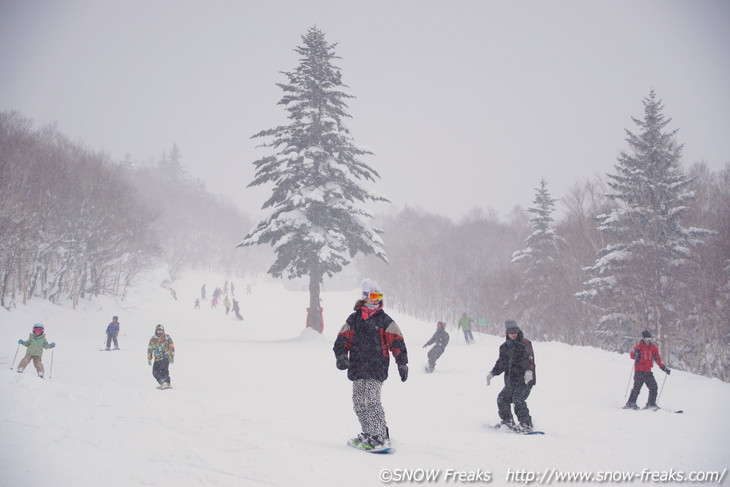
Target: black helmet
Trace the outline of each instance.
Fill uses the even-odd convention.
[[[652,338],[652,334],[647,330],[644,330],[642,333],[642,339],[648,338]]]

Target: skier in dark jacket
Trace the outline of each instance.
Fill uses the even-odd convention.
[[[429,362],[425,369],[429,374],[435,370],[435,365],[437,360],[443,353],[449,341],[449,335],[445,330],[445,323],[440,321],[437,324],[437,329],[432,338],[422,347],[426,349],[429,345],[434,344],[427,354]]]
[[[645,409],[651,408],[655,409],[659,408],[656,403],[658,388],[657,383],[652,371],[653,364],[655,361],[661,370],[668,374],[671,372],[662,362],[658,349],[652,342],[652,334],[647,330],[642,332],[642,341],[631,350],[630,357],[635,361],[634,370],[634,385],[624,409],[638,409],[636,402],[642,387],[645,383],[650,391]]]
[[[109,351],[111,346],[112,340],[114,344],[114,350],[119,350],[118,341],[118,336],[120,329],[120,324],[118,320],[118,316],[113,316],[112,321],[108,325],[106,330],[107,338],[106,347],[106,351]]]
[[[504,373],[505,386],[498,395],[497,402],[501,424],[518,431],[527,432],[532,431],[533,424],[526,401],[531,391],[536,382],[534,356],[531,342],[523,337],[523,333],[514,320],[507,320],[505,324],[506,330],[506,341],[500,346],[498,359],[486,379],[488,386],[493,377]],[[512,403],[520,425],[515,425],[512,413]]]
[[[408,374],[408,364],[407,350],[401,331],[396,323],[383,310],[383,296],[376,283],[366,278],[362,283],[362,298],[356,302],[354,310],[338,333],[333,349],[336,359],[337,368],[343,370],[347,369],[348,378],[353,382],[353,403],[362,431],[357,437],[348,441],[349,445],[366,450],[376,451],[385,450],[390,447],[389,434],[381,401],[382,384],[387,379],[391,352],[395,359],[401,380],[406,382]]]

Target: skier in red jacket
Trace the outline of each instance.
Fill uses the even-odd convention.
[[[642,332],[642,340],[631,350],[630,357],[635,361],[634,372],[634,385],[624,409],[639,409],[636,403],[638,396],[643,385],[646,384],[649,390],[649,396],[645,409],[651,408],[658,409],[656,402],[657,394],[657,383],[652,371],[653,364],[655,360],[661,370],[668,374],[671,372],[662,362],[658,349],[652,342],[652,336],[650,332],[646,330]]]

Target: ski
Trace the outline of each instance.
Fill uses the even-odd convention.
[[[636,410],[649,411],[655,412],[660,410],[665,412],[679,414],[684,413],[684,410],[675,410],[663,409],[659,407],[646,407],[642,408],[629,406],[623,406],[622,409]]]
[[[652,410],[655,412],[660,410],[665,412],[679,414],[684,413],[684,410],[674,410],[664,409],[657,407],[657,408]]]

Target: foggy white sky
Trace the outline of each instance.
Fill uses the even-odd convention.
[[[349,126],[357,144],[371,148],[376,156],[363,159],[383,176],[376,189],[402,208],[405,203],[458,219],[473,207],[494,208],[504,217],[515,205],[529,207],[540,178],[545,177],[553,197],[564,197],[570,184],[612,171],[619,151],[626,148],[624,129],[635,129],[630,117],[643,117],[642,100],[653,86],[685,147],[684,165],[703,160],[718,171],[730,158],[730,2],[701,0],[587,1],[342,1],[157,1],[0,0],[0,110],[17,110],[39,124],[56,121],[60,131],[118,159],[156,159],[176,142],[192,175],[206,181],[210,190],[227,195],[256,217],[269,189],[245,189],[255,173],[252,162],[265,154],[249,136],[286,121],[286,112],[277,103],[283,93],[274,83],[287,81],[280,72],[293,70],[299,62],[294,50],[308,28],[316,24],[337,47],[344,81],[357,98],[349,102]]]

